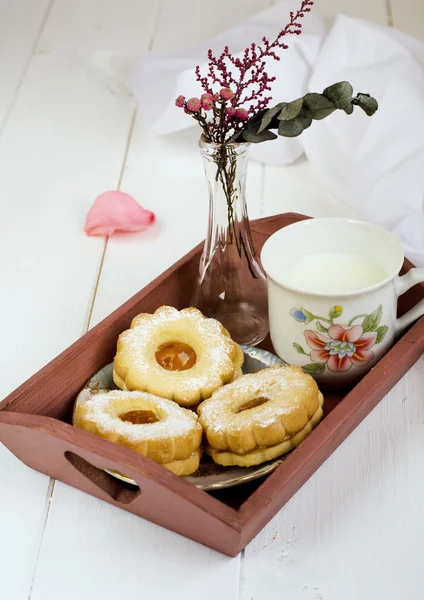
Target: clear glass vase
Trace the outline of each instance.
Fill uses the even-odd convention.
[[[209,143],[202,137],[200,142],[209,192],[209,215],[207,235],[200,263],[199,276],[193,304],[201,310],[205,315],[219,320],[230,333],[233,339],[241,344],[256,345],[266,337],[269,328],[268,321],[267,292],[266,278],[252,243],[246,203],[246,182],[248,143],[220,144]]]

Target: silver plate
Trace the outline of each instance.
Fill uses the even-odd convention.
[[[264,476],[270,473],[283,461],[283,457],[278,458],[260,465],[246,468],[236,467],[223,467],[215,463],[204,454],[197,472],[183,478],[202,490],[215,490],[235,486]],[[270,366],[282,366],[286,363],[274,355],[264,350],[254,347],[242,346],[245,357],[243,368],[243,374],[253,373]],[[104,367],[90,379],[78,395],[75,402],[75,406],[88,400],[92,395],[101,390],[110,390],[117,389],[113,381],[113,362]],[[110,470],[105,471],[111,475],[131,485],[137,485],[135,481],[121,473]]]

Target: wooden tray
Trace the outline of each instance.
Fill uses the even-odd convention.
[[[201,244],[118,309],[16,390],[0,404],[0,440],[25,464],[101,499],[231,556],[240,552],[365,417],[420,356],[424,349],[424,317],[419,320],[354,388],[343,393],[325,395],[325,417],[315,430],[267,479],[211,494],[202,491],[153,462],[124,447],[116,445],[70,425],[73,400],[88,379],[104,365],[112,361],[118,334],[129,326],[133,316],[141,312],[152,312],[161,305],[168,304],[181,309],[189,304],[192,287],[197,276]],[[255,246],[259,251],[267,238],[278,229],[306,217],[294,214],[285,214],[252,222],[252,235]],[[424,297],[424,287],[420,284],[404,295],[399,309],[400,315]],[[137,482],[138,488],[126,485],[105,473],[102,469],[118,470]],[[268,339],[262,347],[273,350]],[[407,271],[411,266],[408,262],[404,267]]]

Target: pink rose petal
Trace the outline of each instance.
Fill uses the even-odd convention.
[[[102,194],[96,198],[93,205],[87,215],[84,231],[90,236],[111,236],[115,231],[131,232],[144,230],[154,223],[156,219],[155,214],[141,207],[131,195],[118,191],[110,191]]]

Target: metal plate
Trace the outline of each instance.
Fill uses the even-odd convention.
[[[226,488],[241,484],[264,476],[270,473],[283,461],[283,456],[255,467],[224,467],[216,464],[207,456],[203,454],[198,471],[191,475],[183,478],[202,490],[214,490]],[[270,366],[281,366],[285,364],[281,359],[266,351],[255,347],[242,346],[245,357],[243,368],[243,374],[253,373]],[[76,405],[86,401],[95,393],[101,390],[110,390],[117,389],[113,381],[113,362],[104,367],[90,379],[78,395],[76,399]],[[109,474],[131,485],[138,485],[131,479],[118,471],[107,470]]]

